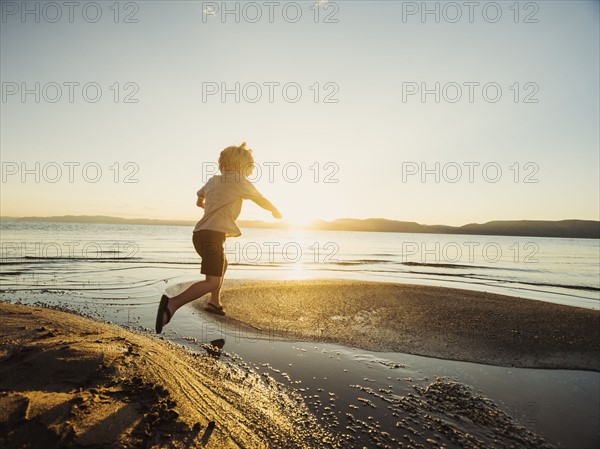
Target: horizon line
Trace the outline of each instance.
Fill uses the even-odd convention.
[[[300,228],[317,223],[333,223],[340,220],[354,220],[359,221],[378,220],[405,223],[417,224],[423,226],[439,226],[458,227],[476,224],[480,225],[497,222],[548,222],[583,221],[600,223],[600,220],[581,218],[539,219],[533,219],[529,218],[521,219],[497,219],[481,222],[470,222],[459,225],[452,225],[440,223],[428,224],[430,223],[421,223],[413,220],[378,217],[359,218],[353,217],[338,217],[330,220],[320,219],[311,220],[302,225],[298,225],[288,222],[284,219],[275,221],[267,221],[259,219],[240,219],[236,222],[246,222],[263,223],[267,225],[286,225]],[[195,223],[199,219],[175,218],[149,218],[141,217],[129,218],[111,215],[64,214],[64,215],[37,216],[33,215],[23,216],[14,216],[0,215],[0,220],[47,219],[73,218],[106,219],[114,219],[130,221],[178,222]]]

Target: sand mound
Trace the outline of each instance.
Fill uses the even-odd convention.
[[[187,447],[235,448],[290,447],[335,447],[332,437],[318,425],[299,397],[268,378],[260,377],[210,355],[193,354],[173,345],[119,328],[55,310],[0,304],[2,322],[0,362],[0,448],[37,447],[47,449],[58,447],[182,448]]]
[[[251,329],[261,329],[262,338],[280,338],[338,343],[374,351],[400,352],[449,359],[516,367],[578,369],[600,371],[600,311],[560,305],[481,292],[425,286],[354,281],[315,280],[311,281],[230,281],[222,293],[222,301],[228,313],[228,318],[215,318],[237,330],[243,322]],[[203,302],[198,301],[195,306],[202,311]]]

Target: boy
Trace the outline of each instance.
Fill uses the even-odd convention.
[[[168,324],[178,308],[211,292],[211,297],[204,310],[219,315],[225,315],[224,309],[220,302],[220,291],[227,266],[227,262],[223,248],[226,237],[236,237],[242,235],[235,222],[240,213],[243,200],[250,199],[263,208],[272,212],[273,217],[279,219],[283,217],[271,202],[264,198],[247,178],[252,174],[254,163],[252,151],[244,142],[240,147],[233,146],[227,147],[220,153],[219,162],[220,175],[213,176],[197,193],[197,206],[204,209],[204,216],[195,226],[193,234],[193,245],[202,259],[201,273],[206,275],[205,280],[193,284],[180,294],[171,298],[163,295],[160,301],[156,319],[156,332],[161,333],[163,326]]]

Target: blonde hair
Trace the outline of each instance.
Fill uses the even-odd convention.
[[[218,163],[219,165],[219,170],[223,173],[226,171],[233,171],[247,177],[252,174],[254,167],[254,159],[252,154],[252,150],[248,147],[246,142],[244,142],[239,146],[230,146],[221,151]]]

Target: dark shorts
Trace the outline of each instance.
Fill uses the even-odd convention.
[[[227,261],[224,252],[223,245],[225,241],[225,233],[209,230],[201,230],[193,233],[193,243],[196,251],[202,259],[201,270],[202,274],[214,276],[223,276],[227,266]]]

